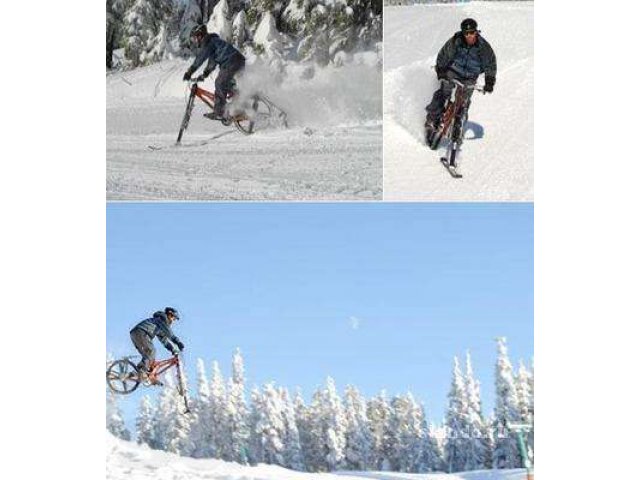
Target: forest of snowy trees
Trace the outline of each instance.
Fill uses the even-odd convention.
[[[466,356],[463,370],[458,359],[454,357],[451,384],[445,418],[438,425],[429,422],[423,406],[409,393],[388,398],[384,392],[367,400],[354,386],[347,386],[341,397],[332,378],[306,402],[299,391],[292,396],[287,389],[270,383],[246,393],[243,360],[239,350],[233,356],[231,377],[225,380],[217,363],[213,363],[211,377],[207,377],[204,362],[198,359],[196,386],[191,388],[192,415],[184,415],[181,400],[169,374],[155,404],[147,395],[141,399],[135,426],[135,440],[152,448],[198,458],[215,458],[247,464],[267,463],[301,471],[318,472],[340,470],[378,470],[420,473],[438,471],[453,472],[494,468],[520,468],[522,464],[515,437],[505,426],[516,423],[533,424],[533,366],[529,369],[522,361],[516,372],[508,356],[505,338],[497,340],[497,359],[495,367],[495,407],[490,415],[484,415],[480,399],[480,385],[474,374],[470,354]],[[130,441],[132,436],[126,427],[115,395],[107,393],[107,429],[117,436]],[[529,458],[533,460],[533,430],[527,439]]]
[[[222,38],[233,43],[251,60],[255,56],[265,58],[270,62],[301,61],[313,62],[323,66],[331,63],[340,65],[352,52],[379,49],[382,38],[382,0],[106,0],[106,68],[133,68],[150,64],[168,58],[185,57],[194,54],[189,39],[190,28],[199,23],[206,23],[209,31],[218,33]],[[114,52],[120,49],[125,53],[120,62],[114,61]]]

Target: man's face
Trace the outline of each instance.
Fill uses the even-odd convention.
[[[464,33],[464,37],[467,44],[468,45],[473,45],[476,43],[477,39],[477,31],[467,31],[465,32]]]
[[[191,39],[194,43],[196,46],[200,46],[201,43],[204,37],[204,35],[202,34],[196,34],[192,36]]]
[[[175,320],[175,318],[173,314],[169,313],[167,314],[167,318],[170,324],[172,324]]]

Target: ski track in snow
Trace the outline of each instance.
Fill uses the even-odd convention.
[[[384,200],[396,201],[533,201],[533,2],[472,3],[456,5],[424,5],[385,7],[384,18],[385,53],[384,66]],[[498,68],[496,88],[491,95],[474,94],[470,111],[469,126],[459,162],[462,179],[452,179],[439,162],[442,151],[434,152],[425,147],[423,133],[425,107],[438,85],[433,67],[439,49],[459,27],[460,21],[467,17],[474,17],[496,53]],[[478,83],[483,84],[482,75]]]
[[[379,472],[338,472],[334,474],[321,473],[304,473],[285,469],[277,466],[261,464],[253,467],[211,459],[194,459],[156,450],[118,439],[107,432],[106,437],[107,460],[106,465],[106,480],[113,480],[295,480],[360,480],[364,479],[387,480],[525,480],[524,470],[488,471],[467,472],[459,474],[410,474]]]
[[[382,198],[382,142],[381,107],[375,103],[376,90],[380,99],[381,86],[372,78],[351,87],[339,88],[345,77],[355,72],[363,77],[371,77],[375,67],[363,65],[340,72],[318,72],[311,81],[287,80],[281,88],[268,96],[287,111],[291,128],[267,128],[246,137],[233,126],[227,127],[204,118],[205,106],[197,102],[181,146],[174,146],[186,101],[186,84],[180,80],[189,63],[179,59],[107,76],[107,169],[106,182],[107,200],[369,200]],[[204,88],[212,88],[213,81],[206,81]]]

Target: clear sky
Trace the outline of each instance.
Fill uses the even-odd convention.
[[[129,329],[154,311],[169,305],[177,307],[183,316],[173,329],[184,342],[188,375],[193,379],[197,357],[204,359],[208,376],[212,360],[218,360],[225,376],[229,374],[232,353],[237,346],[243,352],[248,388],[270,381],[291,388],[300,386],[306,399],[331,374],[340,390],[354,383],[368,398],[385,388],[389,395],[411,391],[427,407],[429,418],[439,422],[445,410],[453,357],[470,350],[476,375],[480,379],[485,412],[494,406],[493,377],[496,336],[506,336],[513,363],[523,359],[529,364],[533,355],[533,204],[505,204],[396,204],[176,203],[134,204],[110,203],[107,208],[107,350],[115,356],[136,353],[129,339]],[[139,402],[139,391],[120,402],[130,426]],[[156,341],[159,357],[168,352]]]

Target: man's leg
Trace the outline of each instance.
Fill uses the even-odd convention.
[[[218,116],[223,116],[226,103],[227,94],[230,90],[230,83],[236,73],[244,67],[245,61],[242,56],[237,56],[232,58],[229,64],[223,68],[221,68],[215,81],[215,91],[216,97],[214,107],[214,113]]]
[[[155,350],[152,342],[148,335],[144,331],[135,329],[130,334],[133,343],[136,349],[142,356],[142,360],[139,364],[137,368],[142,369],[146,372],[149,372],[152,364],[155,359]]]
[[[436,126],[439,124],[443,113],[446,101],[450,96],[453,88],[452,84],[448,82],[441,82],[440,88],[434,92],[431,103],[426,107],[427,113],[427,123]]]

